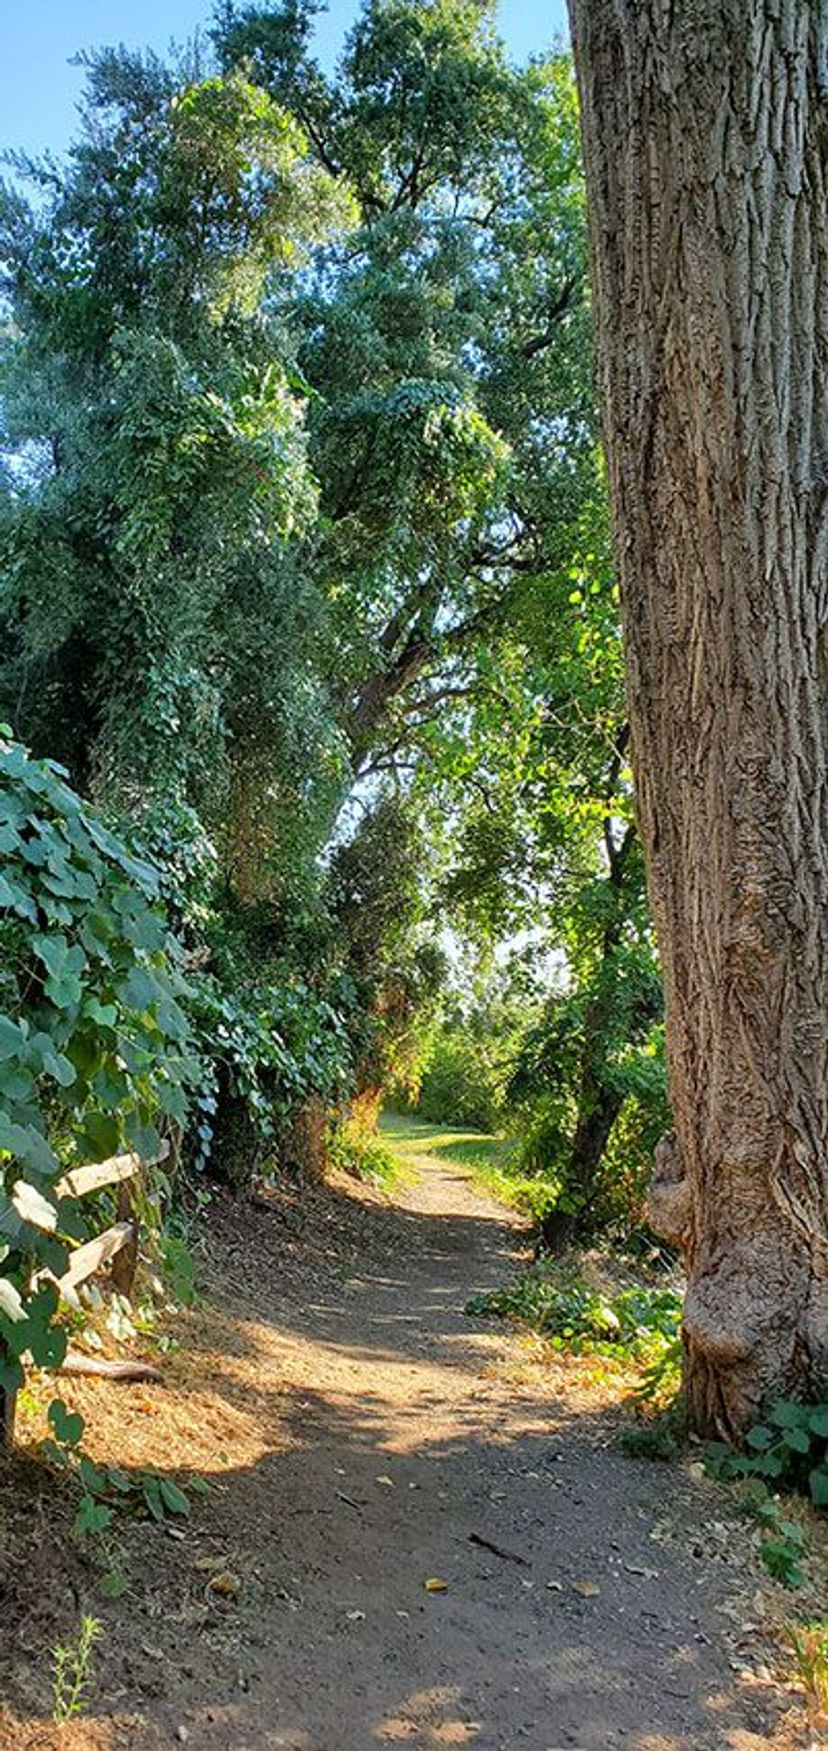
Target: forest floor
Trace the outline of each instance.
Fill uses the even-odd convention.
[[[725,1488],[705,1478],[698,1464],[657,1465],[627,1457],[618,1445],[620,1385],[593,1363],[552,1361],[532,1342],[464,1312],[470,1294],[503,1284],[527,1253],[522,1223],[480,1189],[462,1158],[430,1145],[427,1130],[401,1122],[392,1140],[408,1168],[391,1200],[344,1179],[301,1195],[278,1189],[254,1198],[215,1197],[206,1216],[201,1305],[171,1320],[176,1346],[160,1359],[165,1385],[124,1387],[92,1380],[61,1380],[62,1396],[87,1417],[89,1451],[123,1467],[153,1466],[181,1482],[197,1471],[213,1485],[186,1523],[123,1521],[94,1564],[67,1532],[73,1504],[24,1450],[43,1430],[39,1388],[23,1409],[23,1455],[0,1475],[0,1746],[16,1751],[316,1751],[472,1746],[477,1751],[776,1751],[805,1742],[793,1696],[772,1681],[767,1625],[780,1613],[776,1586],[758,1577],[747,1532]],[[85,1716],[72,1727],[52,1726],[50,1649],[74,1634],[83,1609],[102,1620]],[[101,1598],[101,1575],[113,1566],[123,1577],[120,1598]]]

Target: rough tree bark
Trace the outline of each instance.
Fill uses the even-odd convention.
[[[771,1392],[824,1396],[828,1370],[828,415],[828,7],[823,0],[569,0],[582,107],[605,434],[624,602],[630,704],[639,811],[664,970],[674,1136],[659,1152],[653,1210],[686,1248],[690,1284],[685,1314],[686,1378],[691,1413],[699,1429],[739,1434]]]

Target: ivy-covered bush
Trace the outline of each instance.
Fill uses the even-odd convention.
[[[29,1350],[38,1364],[59,1362],[65,1339],[50,1325],[58,1300],[53,1284],[29,1292],[33,1270],[44,1267],[59,1276],[66,1267],[68,1239],[84,1237],[83,1207],[72,1198],[57,1198],[55,1185],[67,1167],[103,1159],[126,1148],[147,1156],[157,1152],[160,1120],[186,1121],[188,1089],[200,1079],[183,1002],[185,993],[163,912],[158,906],[159,876],[154,866],[136,858],[67,784],[61,767],[36,760],[4,730],[0,734],[0,1390],[13,1391],[21,1379],[18,1357]]]
[[[278,1154],[278,1138],[293,1113],[311,1096],[334,1102],[346,1089],[351,1070],[349,1042],[339,1011],[295,975],[285,972],[281,979],[235,992],[210,972],[192,978],[189,1006],[201,1064],[201,1082],[195,1099],[199,1112],[195,1158],[236,1181],[247,1178],[270,1157]]]

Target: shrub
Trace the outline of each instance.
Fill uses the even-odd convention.
[[[444,1021],[433,1029],[425,1045],[419,1070],[416,1100],[407,1102],[424,1121],[447,1126],[492,1132],[497,1131],[503,1122],[505,1111],[504,1087],[507,1073],[503,1062],[510,1052],[511,1038],[505,1030],[487,1028],[484,1016]]]
[[[62,769],[48,761],[36,761],[4,731],[0,736],[0,1297],[0,1391],[14,1391],[22,1378],[18,1358],[29,1350],[38,1364],[58,1364],[65,1348],[65,1334],[51,1326],[58,1294],[51,1282],[30,1291],[33,1265],[62,1275],[67,1259],[66,1239],[83,1237],[84,1211],[75,1199],[56,1196],[55,1185],[65,1167],[105,1158],[127,1147],[148,1156],[159,1148],[159,1121],[185,1122],[188,1091],[199,1075],[184,1008],[185,992],[164,917],[157,904],[159,877],[153,866],[136,858],[67,784]]]
[[[287,972],[280,978],[234,993],[210,973],[194,976],[189,1008],[202,1066],[202,1077],[197,1099],[201,1114],[195,1152],[199,1164],[210,1164],[235,1182],[250,1176],[278,1147],[278,1141],[293,1114],[314,1096],[334,1101],[347,1085],[351,1068],[348,1038],[340,1014],[298,977]]]
[[[555,1347],[578,1353],[604,1348],[653,1364],[676,1344],[681,1317],[682,1299],[676,1289],[635,1284],[611,1295],[592,1287],[578,1271],[555,1265],[544,1258],[506,1289],[471,1299],[467,1310],[474,1314],[494,1314],[507,1317],[549,1337]]]
[[[354,1118],[335,1122],[331,1129],[328,1146],[328,1156],[330,1163],[358,1179],[383,1188],[390,1188],[398,1174],[398,1165],[391,1151],[373,1129],[363,1126]]]
[[[744,1478],[759,1479],[776,1487],[808,1495],[817,1508],[828,1509],[828,1404],[806,1405],[789,1400],[778,1400],[768,1409],[766,1421],[751,1428],[746,1437],[747,1452],[739,1452],[724,1443],[710,1443],[706,1451],[706,1464],[713,1474],[723,1479]]]

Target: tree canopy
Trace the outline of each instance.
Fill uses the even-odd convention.
[[[152,864],[188,976],[187,1011],[200,1067],[191,1097],[192,1158],[233,1175],[287,1158],[303,1112],[318,1141],[323,1114],[416,1088],[429,1060],[433,1087],[452,1088],[438,1061],[495,1063],[488,1114],[520,1137],[519,1165],[548,1245],[609,1223],[640,1224],[647,1154],[663,1110],[659,984],[633,816],[618,610],[593,390],[583,185],[573,69],[560,49],[519,68],[505,54],[490,5],[439,0],[366,0],[332,74],[314,60],[311,0],[219,5],[208,38],[173,62],[115,49],[89,56],[79,135],[65,163],[17,161],[0,203],[0,252],[6,313],[0,357],[0,714],[36,756],[54,758]]]

